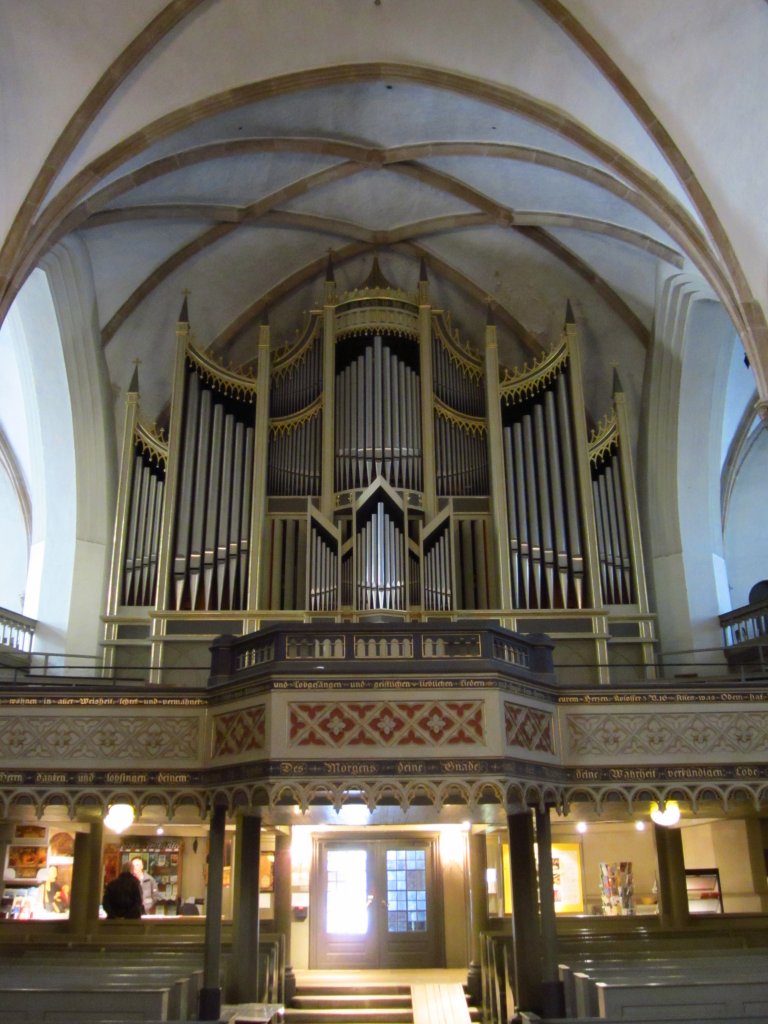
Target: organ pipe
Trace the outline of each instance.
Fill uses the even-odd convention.
[[[607,417],[594,432],[590,442],[593,500],[600,568],[600,581],[604,602],[615,605],[634,602],[636,593],[630,537],[633,529],[628,519],[622,475],[620,435],[615,418]]]
[[[173,541],[173,607],[178,610],[215,610],[246,607],[247,601],[248,559],[250,549],[250,517],[253,464],[253,403],[223,393],[226,383],[213,378],[211,370],[200,366],[190,357],[185,378],[185,405],[179,472],[180,484],[175,516],[176,526]]]
[[[581,608],[587,602],[644,605],[636,564],[640,535],[625,451],[616,439],[591,462],[592,482],[586,472],[578,362],[569,357],[569,340],[530,369],[500,372],[495,329],[489,316],[482,355],[461,342],[443,314],[431,308],[425,281],[416,298],[379,287],[375,295],[360,291],[340,301],[327,287],[322,310],[311,313],[299,339],[272,354],[267,333],[267,373],[254,376],[229,374],[193,348],[187,325],[180,335],[187,349],[177,368],[171,410],[173,437],[168,473],[141,447],[124,443],[120,530],[110,588],[110,615],[118,604],[157,604],[163,611],[198,612],[268,608],[281,611],[334,614],[338,609],[374,611]],[[251,536],[263,538],[263,550],[252,545]]]
[[[147,431],[140,427],[134,441],[130,480],[130,492],[127,504],[124,552],[121,574],[120,603],[125,605],[142,606],[154,604],[157,579],[157,565],[165,475],[165,454],[160,454],[156,439],[147,440]]]

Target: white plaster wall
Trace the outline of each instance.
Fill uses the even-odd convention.
[[[768,430],[764,429],[758,435],[738,473],[731,495],[727,520],[725,526],[725,550],[733,608],[747,604],[751,587],[757,582],[768,578],[768,531],[765,527],[765,517],[768,506]]]

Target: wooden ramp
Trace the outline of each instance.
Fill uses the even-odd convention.
[[[414,1024],[470,1024],[470,1017],[465,993],[462,984],[450,983],[436,984],[412,984],[411,989]]]

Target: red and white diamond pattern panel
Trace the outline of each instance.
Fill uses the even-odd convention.
[[[406,745],[425,746],[446,746],[485,743],[483,701],[439,701],[320,702],[298,702],[289,704],[289,741],[291,746],[314,746],[339,748],[344,746],[393,747]]]
[[[214,721],[213,757],[234,754],[240,754],[265,748],[265,709],[263,704],[215,716]]]
[[[506,741],[508,745],[535,752],[554,753],[552,730],[552,718],[551,714],[538,711],[532,708],[505,702],[504,707]]]

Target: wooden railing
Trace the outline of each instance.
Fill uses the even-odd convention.
[[[486,1024],[507,1024],[515,1018],[515,1007],[513,989],[514,970],[512,960],[512,939],[510,935],[484,933],[480,935],[481,949],[482,1021]]]
[[[768,667],[768,601],[762,601],[737,608],[719,617],[723,635],[723,640],[726,657],[731,662],[748,661],[757,663],[763,668]]]
[[[0,664],[11,664],[16,665],[28,661],[37,624],[36,620],[0,607]]]

